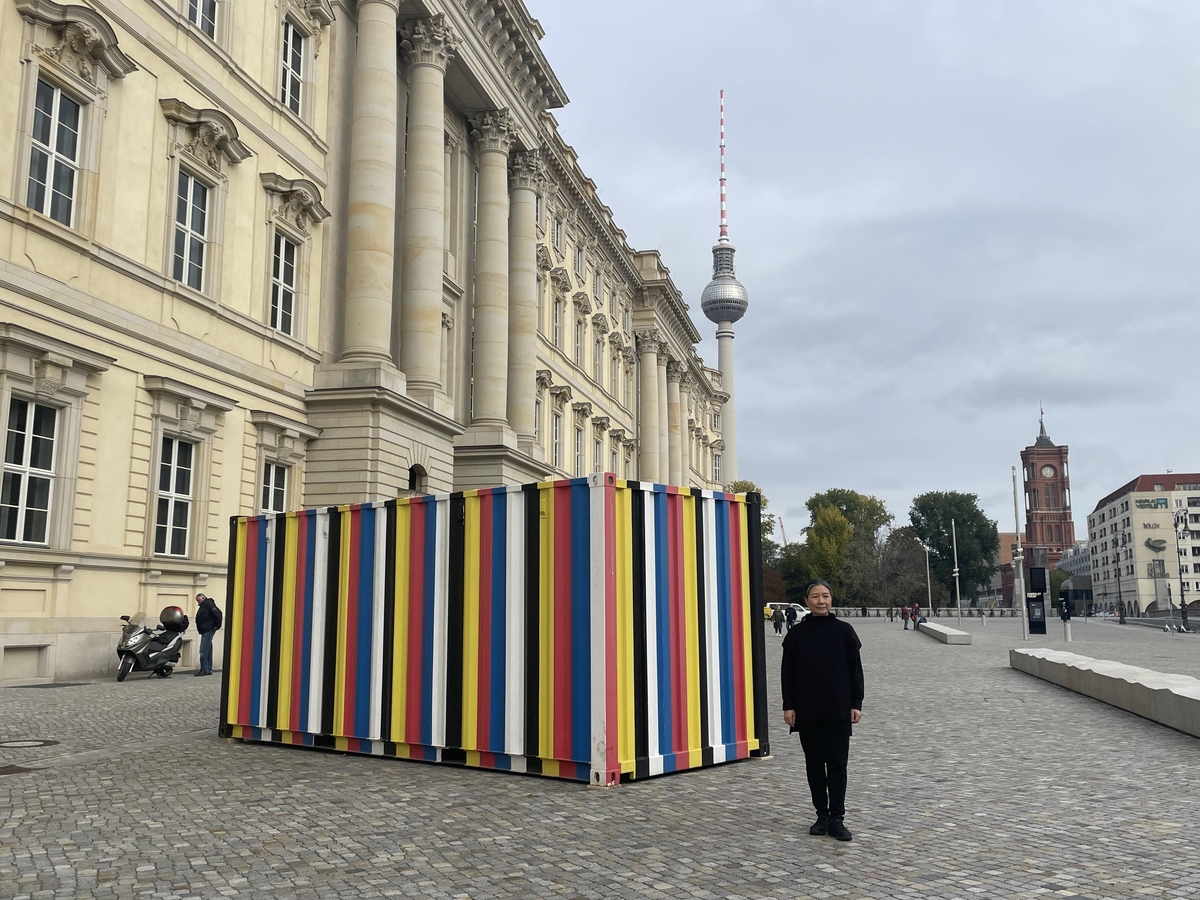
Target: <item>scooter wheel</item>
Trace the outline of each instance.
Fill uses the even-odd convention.
[[[127,655],[121,659],[116,680],[119,682],[123,682],[132,670],[134,665],[134,661],[132,655]]]
[[[160,678],[168,678],[172,673],[172,669],[168,668],[162,668],[155,670],[155,674]]]

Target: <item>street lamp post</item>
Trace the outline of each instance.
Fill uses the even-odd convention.
[[[1018,492],[1015,465],[1012,470],[1014,509],[1014,518],[1017,542],[1016,550],[1013,557],[1014,575],[1014,606],[1019,602],[1022,623],[1023,639],[1028,640],[1029,635],[1026,611],[1027,606],[1025,592],[1023,564],[1023,552],[1021,546],[1021,530],[1019,518]]]
[[[1179,575],[1181,615],[1182,631],[1188,631],[1187,599],[1184,595],[1183,580],[1184,565],[1180,541],[1180,531],[1186,528],[1187,522],[1187,507],[1181,507],[1174,512],[1174,521],[1177,552],[1177,563]]]
[[[955,587],[957,607],[957,617],[958,623],[961,627],[961,618],[962,614],[961,597],[959,577],[959,570],[957,554],[956,529],[954,518],[952,521],[952,537],[954,557],[954,563],[953,574],[955,581]]]
[[[1121,578],[1121,573],[1122,565],[1118,565],[1117,569],[1118,593],[1118,599],[1117,606],[1118,610],[1119,624],[1126,624],[1125,614],[1125,610],[1123,602],[1123,590]]]
[[[927,589],[927,593],[928,601],[927,612],[931,617],[933,612],[932,603],[932,594],[930,574],[930,565],[929,552],[928,547],[922,546],[925,551],[926,559]]]

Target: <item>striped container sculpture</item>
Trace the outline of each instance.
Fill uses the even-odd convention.
[[[760,498],[628,481],[601,476],[231,520],[229,592],[220,733],[229,737],[541,774],[603,785],[768,753],[761,587]]]

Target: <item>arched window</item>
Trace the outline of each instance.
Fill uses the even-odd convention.
[[[412,465],[409,470],[408,490],[413,493],[418,494],[423,494],[428,493],[428,478],[426,470],[421,465]]]

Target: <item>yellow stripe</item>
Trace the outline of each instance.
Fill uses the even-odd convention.
[[[245,600],[244,592],[247,536],[247,520],[243,517],[238,519],[237,524],[235,579],[228,592],[232,600],[228,615],[230,632],[230,659],[225,660],[224,664],[228,673],[228,714],[229,724],[239,721],[240,669],[243,637],[242,622]]]
[[[549,777],[558,777],[560,773],[559,761],[551,759],[544,759],[542,766],[542,775]]]
[[[740,518],[740,573],[742,582],[743,610],[743,643],[746,725],[748,739],[752,739],[754,732],[753,671],[750,629],[756,625],[753,619],[748,560],[749,554],[746,507],[745,503],[735,503],[732,508]],[[757,627],[763,627],[760,621]]]
[[[348,751],[348,739],[345,737],[335,737],[335,749],[342,751]]]
[[[686,658],[690,760],[690,767],[699,767],[702,763],[702,740],[700,716],[700,653],[698,625],[698,588],[696,576],[697,555],[696,550],[695,504],[694,497],[684,496],[682,503],[683,528],[684,602],[686,637]]]
[[[335,675],[334,716],[333,731],[335,735],[341,735],[344,726],[347,658],[346,653],[347,646],[349,581],[351,532],[351,513],[348,506],[343,506],[338,509],[341,520],[340,543],[339,551],[340,557],[338,599],[337,649]]]
[[[286,523],[284,572],[282,594],[282,614],[279,662],[279,692],[276,727],[284,730],[290,725],[292,700],[292,681],[295,635],[295,599],[298,547],[298,523],[296,514],[292,511],[276,523]]]
[[[554,662],[553,645],[554,628],[553,605],[553,583],[554,575],[553,552],[554,514],[554,488],[547,487],[538,491],[541,511],[540,544],[541,578],[539,595],[540,611],[540,627],[539,746],[535,755],[545,758],[552,756],[553,740],[553,666]]]
[[[399,741],[407,737],[404,731],[407,713],[408,662],[407,655],[410,598],[409,593],[410,538],[412,514],[412,506],[397,504],[396,512],[395,578],[396,582],[395,617],[392,671],[393,679],[391,737],[392,741]]]
[[[462,749],[477,749],[479,643],[480,539],[481,501],[476,492],[468,492],[464,499],[465,504],[464,615],[463,623],[462,722]]]
[[[481,761],[479,752],[475,750],[468,750],[466,753],[466,766],[471,767],[480,768],[480,763]]]
[[[634,689],[633,573],[632,567],[631,516],[631,491],[624,488],[615,491],[615,531],[616,590],[617,690],[618,704],[617,725],[618,755],[622,771],[629,772],[635,768],[636,728]]]

